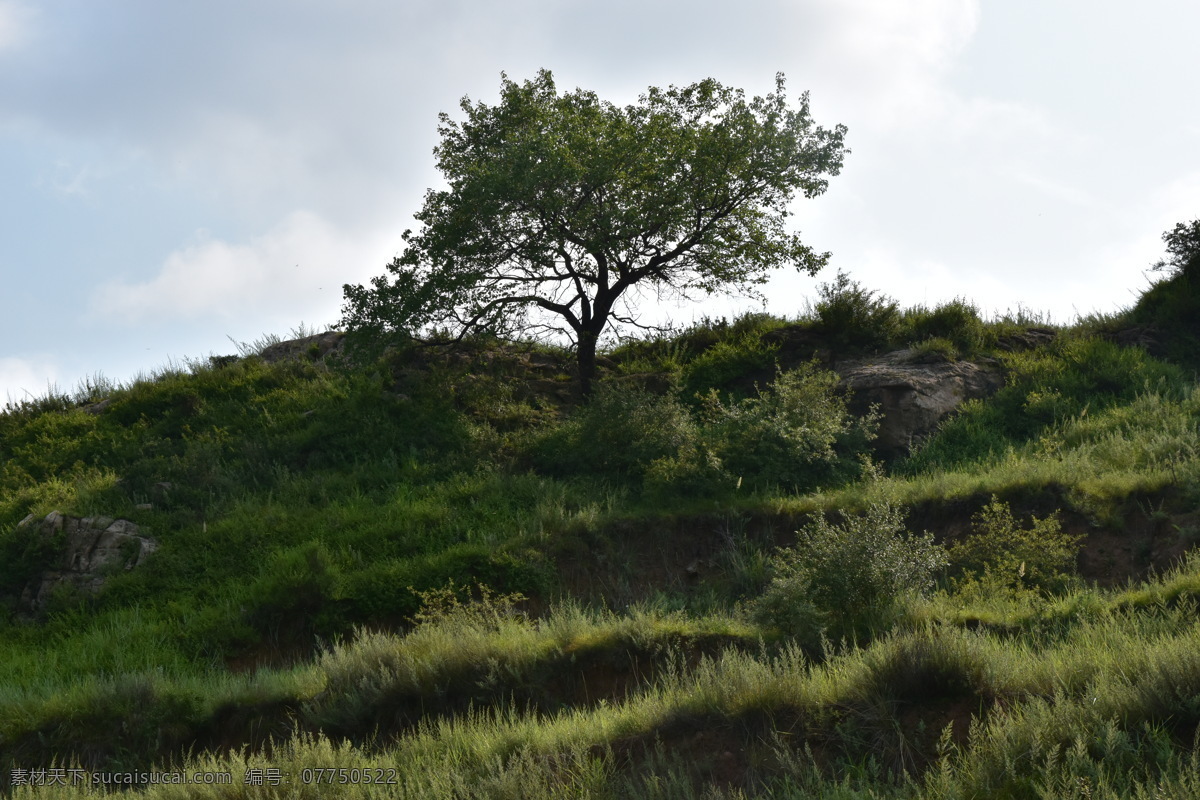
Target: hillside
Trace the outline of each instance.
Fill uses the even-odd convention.
[[[73,393],[7,407],[0,420],[0,791],[15,796],[90,797],[92,773],[228,774],[229,784],[137,786],[148,797],[897,797],[1200,797],[1200,631],[1195,624],[1200,567],[1200,401],[1190,331],[1160,309],[1173,289],[1155,288],[1155,306],[1061,328],[1024,314],[985,321],[968,301],[908,310],[842,279],[797,319],[752,315],[615,346],[602,355],[596,396],[579,400],[570,353],[541,345],[480,340],[434,347],[407,345],[367,358],[336,332],[263,342],[116,387],[99,379]]]

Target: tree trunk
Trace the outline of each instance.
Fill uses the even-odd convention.
[[[577,361],[579,376],[580,393],[583,400],[587,401],[592,393],[592,383],[595,376],[596,366],[596,355],[597,337],[591,333],[586,331],[580,333],[577,349]]]

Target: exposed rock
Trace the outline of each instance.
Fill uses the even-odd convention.
[[[543,400],[560,409],[575,402],[575,387],[573,383],[559,381],[551,379],[531,379],[526,384],[528,398]]]
[[[34,529],[29,533],[46,537],[62,536],[62,555],[57,568],[45,572],[26,587],[20,601],[21,611],[37,613],[43,611],[53,592],[63,585],[88,593],[97,592],[111,574],[140,566],[158,547],[156,540],[141,533],[138,526],[129,520],[104,517],[77,518],[54,511],[39,522],[31,515],[23,520],[18,527]]]
[[[1149,324],[1137,324],[1108,335],[1109,340],[1126,347],[1139,347],[1145,350],[1152,356],[1161,357],[1167,352],[1163,344],[1165,337],[1163,331],[1155,325]]]
[[[1051,343],[1057,336],[1057,332],[1054,328],[1040,327],[1030,327],[1025,330],[1000,336],[996,345],[1001,349],[1007,351],[1027,350]]]
[[[343,352],[345,333],[340,331],[330,331],[297,339],[279,342],[265,347],[258,355],[264,362],[271,363],[291,359],[319,360],[331,355],[339,355]]]
[[[1003,378],[995,367],[963,361],[936,363],[914,363],[912,350],[901,350],[865,361],[843,362],[836,367],[845,386],[852,391],[851,410],[862,415],[872,405],[877,403],[882,414],[878,438],[875,443],[876,451],[885,457],[903,456],[922,439],[932,433],[940,422],[966,400],[987,397],[1003,386]]]
[[[83,406],[82,410],[93,415],[100,415],[107,409],[114,399],[110,397],[98,402]]]

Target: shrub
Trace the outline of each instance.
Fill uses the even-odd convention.
[[[836,637],[878,632],[895,620],[906,597],[927,592],[932,587],[935,574],[948,563],[944,549],[927,532],[917,537],[905,531],[903,512],[887,505],[874,505],[861,517],[848,517],[839,525],[820,516],[800,531],[796,546],[783,549],[772,560],[773,578],[763,597],[756,602],[753,611],[758,622],[813,641],[825,630]]]
[[[524,614],[517,608],[529,598],[519,593],[497,593],[485,584],[475,584],[474,589],[470,586],[458,586],[452,578],[445,586],[414,593],[420,605],[419,611],[412,615],[411,620],[415,625],[439,626],[480,630],[493,630],[500,627],[504,621],[524,618]]]
[[[313,634],[324,635],[341,629],[341,621],[333,600],[340,570],[325,545],[317,541],[310,541],[300,546],[277,552],[258,579],[251,585],[249,621],[252,626],[274,638],[281,640],[302,641]]]
[[[1063,532],[1057,513],[1043,519],[1032,516],[1028,527],[1021,526],[1014,517],[1009,506],[994,496],[991,500],[972,520],[974,533],[949,549],[950,562],[960,574],[956,581],[959,589],[963,590],[977,583],[984,587],[1016,591],[1025,589],[1058,590],[1065,588],[1075,579],[1075,564],[1082,536]]]
[[[758,375],[772,370],[780,346],[764,340],[763,334],[780,326],[782,322],[763,314],[747,314],[737,318],[731,325],[722,319],[719,323],[711,323],[711,327],[705,332],[715,337],[715,341],[706,344],[701,352],[687,365],[684,375],[684,396],[690,396],[715,388],[721,390],[744,388]],[[702,340],[702,331],[696,330],[684,335],[686,340]]]
[[[798,369],[780,373],[771,388],[741,401],[725,403],[712,391],[703,400],[703,413],[707,422],[705,436],[726,470],[731,474],[754,485],[777,485],[795,491],[809,490],[821,484],[858,477],[861,466],[860,459],[873,435],[877,417],[855,418],[848,412],[845,395],[837,390],[837,374],[807,364]]]
[[[1194,268],[1190,271],[1179,270],[1169,277],[1155,282],[1143,292],[1136,305],[1129,314],[1130,321],[1152,325],[1158,328],[1165,341],[1160,343],[1167,357],[1190,367],[1200,366],[1200,358],[1196,357],[1200,349],[1200,273],[1200,269]]]
[[[1186,223],[1180,222],[1162,235],[1169,258],[1161,259],[1150,267],[1153,271],[1166,273],[1166,277],[1154,282],[1146,289],[1128,315],[1129,322],[1155,325],[1166,341],[1159,343],[1169,358],[1193,368],[1200,365],[1200,312],[1200,218]]]
[[[917,363],[942,363],[956,360],[959,356],[959,351],[953,342],[945,338],[935,337],[919,342],[912,347],[912,362]]]
[[[645,473],[644,492],[650,499],[664,499],[669,496],[720,497],[729,493],[737,486],[737,481],[724,467],[719,457],[702,443],[684,445],[676,456],[666,456],[654,460]]]
[[[932,309],[917,307],[906,311],[901,322],[902,334],[906,341],[917,342],[932,339],[949,341],[960,354],[967,355],[977,352],[984,344],[986,336],[986,328],[975,305],[963,299],[957,298]]]
[[[664,373],[674,380],[680,376],[688,359],[689,347],[681,336],[672,336],[669,330],[650,338],[625,341],[607,355],[615,364],[620,374],[631,375],[650,373]]]
[[[820,298],[815,307],[818,329],[829,337],[834,343],[853,348],[870,349],[882,347],[896,338],[900,317],[898,306],[892,299],[865,288],[849,278],[847,274],[839,272],[834,282],[823,284],[818,288]]]
[[[692,361],[685,372],[684,393],[689,395],[715,388],[722,389],[736,388],[736,383],[739,379],[752,380],[752,376],[772,367],[779,346],[763,342],[760,336],[755,335],[738,341],[722,341],[714,345]]]
[[[529,459],[538,470],[551,475],[593,475],[628,485],[640,485],[648,496],[725,494],[739,484],[802,491],[858,477],[876,422],[875,414],[859,419],[848,413],[845,395],[837,390],[837,375],[810,364],[779,375],[773,385],[752,398],[722,400],[714,389],[701,398],[702,423],[698,423],[677,399],[652,395],[639,389],[603,383],[592,400],[564,424],[530,438]]]
[[[536,467],[549,474],[568,474],[589,473],[625,483],[640,483],[649,467],[655,460],[676,457],[683,447],[698,443],[698,430],[686,408],[672,397],[659,397],[640,389],[605,383],[600,385],[589,403],[578,410],[572,419],[533,441],[531,457]]]

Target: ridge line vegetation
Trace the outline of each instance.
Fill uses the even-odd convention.
[[[264,359],[269,337],[231,356],[177,365],[123,387],[97,376],[76,391],[9,405],[0,417],[0,741],[0,789],[15,796],[93,796],[99,787],[28,785],[29,770],[229,770],[231,786],[141,787],[147,797],[321,797],[330,787],[296,783],[304,768],[396,769],[397,786],[339,785],[344,796],[483,797],[1189,797],[1197,795],[1200,666],[1195,615],[1200,596],[1200,394],[1193,361],[1178,358],[1171,325],[1129,347],[1125,331],[1145,333],[1144,308],[1059,328],[1027,315],[985,320],[967,300],[908,310],[841,275],[795,320],[754,314],[627,342],[601,353],[594,399],[581,404],[569,352],[542,344],[469,339],[442,351],[403,346],[358,363],[327,354],[303,335],[291,358]],[[904,347],[914,360],[969,358],[1003,372],[1006,384],[988,399],[969,402],[910,454],[888,461],[871,449],[877,414],[855,414],[830,365]],[[38,611],[21,598],[48,572],[62,572],[63,543],[20,522],[50,513],[128,518],[160,544],[145,565],[108,574],[95,594],[63,584]],[[1191,289],[1180,270],[1146,293],[1161,314],[1187,305],[1161,298]],[[287,788],[244,783],[247,772],[271,768],[291,774]]]

